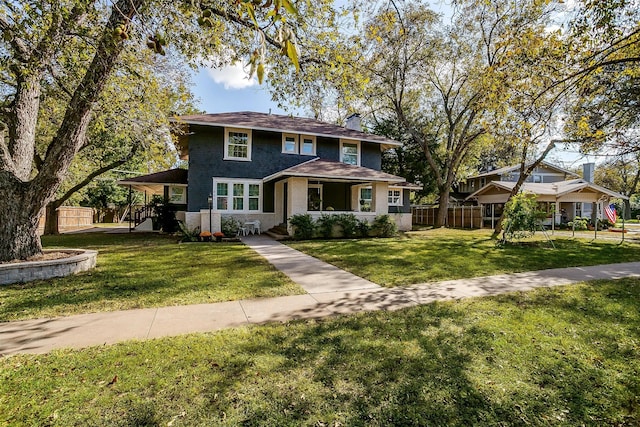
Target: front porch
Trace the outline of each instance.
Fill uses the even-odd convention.
[[[371,182],[336,180],[320,180],[301,177],[289,177],[275,183],[275,216],[279,223],[286,224],[290,233],[291,228],[287,220],[294,215],[308,214],[317,219],[324,214],[334,214],[349,213],[353,214],[359,219],[371,222],[377,215],[389,214],[388,199],[389,184],[385,182]]]

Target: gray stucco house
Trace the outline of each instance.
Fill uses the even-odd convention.
[[[174,119],[182,158],[187,159],[189,166],[185,182],[149,182],[180,174],[159,173],[121,181],[122,185],[163,195],[182,207],[179,217],[190,227],[199,227],[204,230],[219,231],[221,217],[231,216],[243,221],[260,221],[264,230],[280,224],[288,224],[287,219],[296,214],[308,213],[315,217],[325,214],[349,212],[369,221],[381,214],[390,214],[400,229],[411,229],[410,191],[420,188],[399,177],[381,171],[382,152],[401,143],[387,138],[362,132],[359,115],[352,115],[344,127],[306,118],[251,112],[235,112],[182,116]]]

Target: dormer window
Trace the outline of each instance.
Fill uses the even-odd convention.
[[[224,153],[224,160],[232,160],[251,161],[251,131],[246,129],[225,128]]]

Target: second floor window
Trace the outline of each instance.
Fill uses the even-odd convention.
[[[251,160],[251,138],[248,130],[226,128],[225,131],[225,145],[224,160]]]
[[[352,165],[359,165],[359,144],[356,142],[341,142],[341,162]]]

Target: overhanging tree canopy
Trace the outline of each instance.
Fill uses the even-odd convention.
[[[126,65],[119,61],[126,49],[142,49],[153,40],[152,50],[160,54],[170,46],[193,63],[205,58],[248,58],[261,79],[265,73],[265,64],[281,62],[285,58],[297,65],[295,28],[305,18],[298,14],[289,0],[257,2],[231,1],[187,1],[117,0],[110,2],[79,0],[45,0],[37,1],[17,0],[0,3],[0,28],[3,37],[0,45],[0,119],[3,136],[0,141],[0,233],[0,261],[26,258],[42,251],[37,231],[38,220],[46,204],[51,201],[63,181],[76,154],[85,145],[87,133],[97,101],[109,79]],[[63,85],[68,92],[69,98],[46,146],[39,167],[35,169],[38,123],[42,119],[41,102],[46,85]],[[327,4],[329,0],[318,0],[304,4],[305,13],[313,14],[314,8]],[[66,78],[75,73],[75,79]]]

